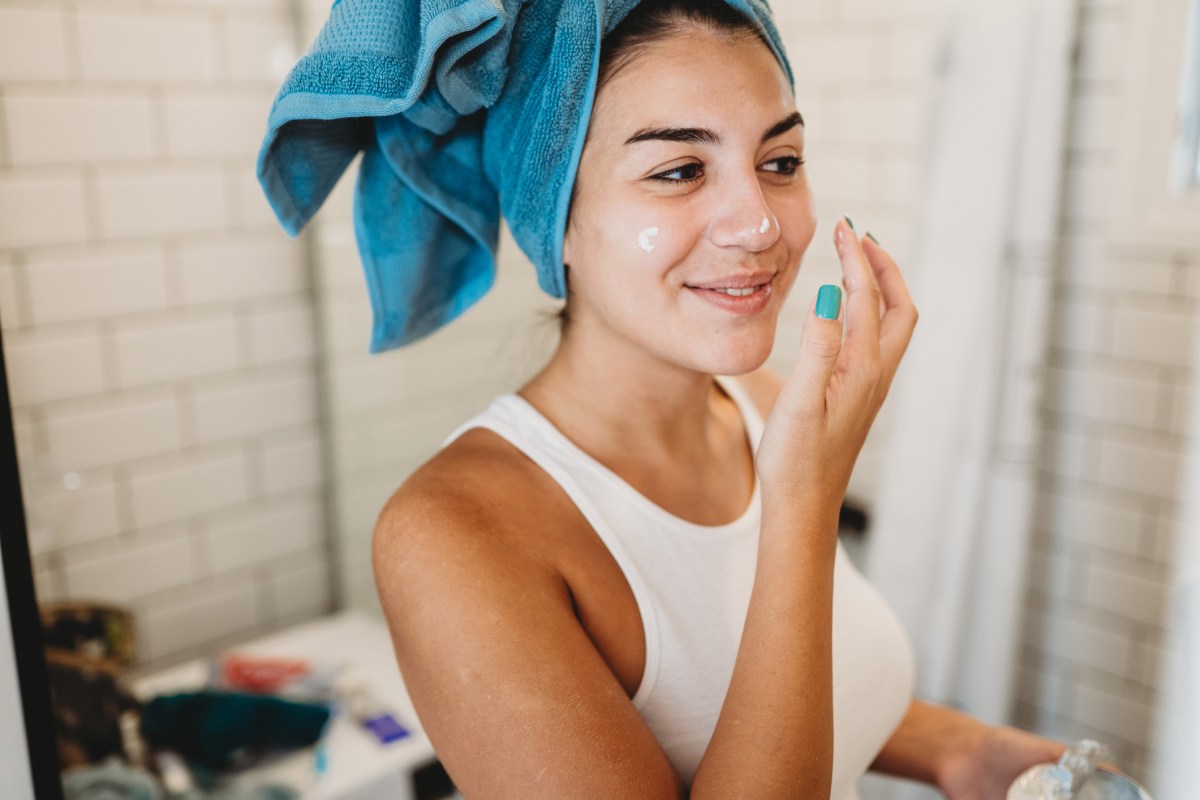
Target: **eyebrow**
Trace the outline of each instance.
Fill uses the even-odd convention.
[[[661,140],[697,144],[719,145],[723,143],[720,135],[711,129],[695,128],[665,127],[667,128],[645,128],[638,131],[624,142],[622,146],[644,141]],[[805,126],[802,115],[797,111],[770,127],[763,135],[760,143],[764,143],[798,125]]]

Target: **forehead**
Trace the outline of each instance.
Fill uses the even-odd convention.
[[[608,137],[648,125],[686,124],[717,128],[734,126],[752,128],[758,133],[763,120],[775,121],[795,107],[795,99],[783,69],[768,46],[756,37],[732,37],[697,29],[663,38],[641,52],[619,69],[597,93],[591,127]]]

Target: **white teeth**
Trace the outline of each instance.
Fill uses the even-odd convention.
[[[734,296],[745,296],[754,293],[758,287],[753,287],[741,289],[733,288],[717,288],[715,286],[713,290]]]

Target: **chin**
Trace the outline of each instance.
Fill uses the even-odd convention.
[[[719,335],[719,339],[711,341],[706,337],[700,337],[687,344],[687,351],[696,370],[708,373],[733,376],[751,372],[763,365],[773,350],[776,326],[772,324],[749,326],[739,332],[726,332]]]

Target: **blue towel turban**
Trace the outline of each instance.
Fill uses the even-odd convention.
[[[258,179],[287,234],[295,237],[317,211],[353,158],[363,152],[354,193],[354,227],[373,313],[370,353],[401,347],[436,331],[477,302],[494,284],[501,211],[518,245],[536,267],[539,286],[555,299],[565,297],[562,245],[570,197],[592,110],[602,39],[638,4],[638,0],[335,0],[329,17],[307,54],[296,63],[275,97],[257,164]],[[725,0],[757,24],[794,87],[794,78],[766,0]]]

